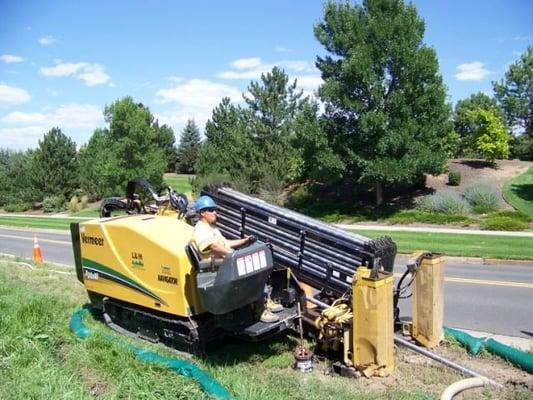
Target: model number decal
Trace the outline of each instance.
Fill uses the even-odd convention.
[[[178,281],[177,278],[169,276],[163,275],[158,275],[158,281],[164,282],[170,284],[177,285]]]

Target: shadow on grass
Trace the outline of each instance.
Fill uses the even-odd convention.
[[[528,202],[533,202],[533,184],[513,184],[510,189],[512,193],[513,193],[522,200]]]
[[[415,199],[421,196],[433,194],[434,190],[426,187],[391,189],[385,188],[385,195],[384,204],[378,207],[374,204],[375,200],[375,194],[373,190],[368,188],[351,188],[337,191],[327,187],[311,187],[303,194],[297,194],[291,197],[285,206],[300,213],[332,223],[347,220],[352,222],[365,221],[376,221],[385,220],[395,216],[404,210],[413,208],[415,204]]]
[[[272,357],[293,351],[298,346],[298,340],[287,333],[280,333],[270,338],[255,342],[251,342],[229,337],[217,341],[216,346],[212,346],[204,353],[197,356],[205,363],[214,366],[231,366],[243,363],[259,363]]]

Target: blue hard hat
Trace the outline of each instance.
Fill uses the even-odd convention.
[[[213,199],[211,197],[207,196],[204,195],[199,197],[196,202],[195,205],[196,210],[199,212],[204,209],[209,208],[216,208],[217,206]]]

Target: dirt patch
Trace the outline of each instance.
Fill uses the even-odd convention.
[[[528,161],[510,160],[499,160],[492,166],[480,160],[466,159],[454,159],[449,162],[448,166],[450,172],[459,172],[461,175],[461,184],[458,186],[452,186],[448,185],[448,174],[434,175],[428,175],[426,179],[426,186],[436,192],[447,190],[456,192],[462,194],[466,186],[474,182],[484,182],[488,183],[496,188],[500,194],[502,208],[513,209],[510,205],[506,203],[501,195],[503,186],[508,180],[525,172],[533,166],[533,162]]]

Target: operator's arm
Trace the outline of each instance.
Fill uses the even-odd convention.
[[[233,252],[233,250],[219,243],[214,243],[207,247],[215,257],[219,257],[223,258],[224,256]]]
[[[228,245],[232,248],[240,247],[241,246],[249,242],[250,238],[248,235],[247,237],[240,239],[231,240],[227,240]]]

